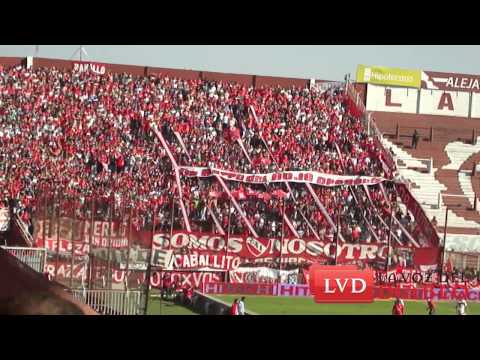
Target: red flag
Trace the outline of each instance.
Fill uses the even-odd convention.
[[[252,197],[257,197],[259,193],[258,191],[250,190],[252,189],[248,188],[245,193],[247,195],[245,196]]]
[[[441,249],[437,247],[429,247],[427,248],[416,248],[413,255],[413,261],[416,266],[425,265],[432,265],[440,263]]]
[[[243,189],[240,189],[232,192],[233,197],[237,200],[246,200],[247,198],[247,197]]]
[[[231,127],[229,131],[229,138],[231,142],[235,141],[240,138],[240,130],[238,128],[232,127]]]
[[[221,198],[223,193],[221,192],[212,190],[212,191],[209,192],[209,197],[214,198]]]
[[[262,199],[265,201],[269,201],[272,197],[269,193],[265,192],[261,193],[257,196],[257,198]]]
[[[285,198],[285,197],[289,194],[280,189],[276,189],[278,190],[274,190],[272,193],[273,196],[278,198],[281,199]]]

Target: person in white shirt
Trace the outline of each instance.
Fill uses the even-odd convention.
[[[238,315],[245,315],[245,302],[244,304],[245,297],[241,297],[241,298],[238,302]]]
[[[457,315],[466,315],[466,313],[467,303],[465,299],[458,299],[456,307]]]

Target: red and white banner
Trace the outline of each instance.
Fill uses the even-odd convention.
[[[398,183],[395,184],[397,193],[408,210],[408,211],[412,213],[414,218],[417,225],[416,232],[421,234],[428,241],[430,246],[439,246],[440,243],[438,235],[435,229],[426,215],[423,209],[410,192],[405,184]]]
[[[435,301],[442,300],[455,300],[459,295],[469,301],[480,301],[480,289],[468,289],[463,286],[443,286],[439,287],[431,286],[414,287],[406,288],[383,286],[374,286],[373,291],[374,298],[379,299],[392,299],[398,297],[407,300],[411,299],[424,300],[430,298]],[[202,288],[202,292],[206,294],[230,294],[280,296],[308,297],[312,296],[309,285],[281,284],[257,283],[252,284],[248,283],[232,283],[208,282],[203,284]]]
[[[170,234],[155,234],[154,239],[154,249],[170,249],[177,254],[182,248],[185,253],[180,256],[174,255],[179,266],[186,266],[185,261],[189,264],[188,268],[193,269],[192,262],[192,256],[197,256],[193,262],[198,269],[202,269],[207,263],[217,265],[209,268],[220,269],[226,269],[229,265],[232,270],[238,265],[279,263],[288,264],[299,264],[307,262],[325,262],[335,258],[335,243],[326,240],[320,241],[312,239],[286,238],[282,240],[273,238],[256,238],[248,236],[242,236],[230,235],[227,250],[225,237],[217,235],[204,233],[191,233],[175,232],[170,240]],[[337,255],[337,263],[346,263],[358,261],[372,261],[385,262],[388,250],[385,244],[351,244],[345,243],[338,246]],[[199,256],[204,254],[217,255],[217,258],[203,258],[201,264]],[[390,254],[394,253],[392,248]]]
[[[224,281],[224,273],[214,272],[169,271],[169,272],[152,271],[150,278],[150,283],[152,287],[159,288],[163,282],[161,280],[164,275],[174,282],[178,282],[180,286],[187,285],[201,289],[203,283],[215,283]],[[73,278],[76,280],[82,280],[82,277],[87,283],[87,272],[88,266],[84,263],[75,263],[73,267]],[[59,261],[58,274],[58,279],[70,279],[71,263],[68,261]],[[135,283],[139,285],[145,283],[146,272],[142,271],[129,271],[129,283]],[[125,279],[126,271],[117,269],[112,269],[112,282],[115,284],[125,284]],[[99,267],[92,269],[92,280],[100,280],[106,273],[105,269]],[[55,275],[55,260],[49,260],[47,263],[47,271],[53,278]]]
[[[175,231],[171,238],[169,233],[156,233],[153,237],[153,254],[151,258],[154,264],[161,263],[164,268],[197,270],[202,269],[230,270],[250,264],[299,264],[307,262],[327,262],[335,258],[335,244],[326,238],[303,238],[287,237],[283,239],[254,237],[245,235],[230,235],[227,249],[226,244],[226,236],[209,233]],[[99,259],[106,256],[101,251],[106,252],[110,246],[110,256],[117,263],[126,263],[127,249],[129,242],[127,237],[113,233],[109,242],[109,237],[102,233],[103,228],[108,228],[108,223],[95,222],[93,234],[91,240],[89,234],[90,226],[78,226],[79,230],[74,237],[74,256],[81,256],[87,254],[90,240]],[[375,262],[384,263],[388,251],[385,243],[372,244],[366,243],[353,244],[343,243],[337,249],[337,264],[353,262]],[[60,241],[58,250],[64,255],[71,253],[71,229],[67,226],[72,223],[66,219],[62,219],[63,228],[59,234],[49,234],[45,231],[46,238],[43,243],[43,231],[37,231],[34,238],[36,246],[41,247],[46,246],[49,251],[57,252],[57,235]],[[146,264],[152,244],[152,231],[138,231],[132,229],[130,237],[130,264],[132,268],[137,264]],[[397,245],[393,243],[389,253],[392,254]],[[164,254],[167,249],[172,254]],[[41,220],[37,224],[44,224]]]
[[[113,221],[111,223],[103,221],[94,221],[92,230],[92,222],[83,220],[72,220],[71,218],[63,217],[58,220],[58,233],[57,230],[57,219],[38,220],[34,221],[34,243],[36,247],[42,247],[46,246],[48,250],[56,251],[57,239],[60,239],[60,251],[71,252],[71,246],[66,244],[73,240],[75,244],[92,244],[92,246],[101,247],[123,248],[128,246],[127,229],[127,224]]]
[[[181,176],[190,177],[208,177],[217,176],[225,180],[237,181],[240,182],[258,184],[264,184],[282,182],[290,182],[314,184],[324,186],[331,186],[329,187],[344,185],[354,186],[357,185],[375,185],[387,180],[381,177],[357,176],[351,176],[328,174],[312,171],[290,171],[262,174],[244,174],[220,169],[201,167],[179,167]]]
[[[274,268],[264,267],[243,267],[229,272],[229,279],[231,283],[283,283],[296,284],[298,280],[299,269],[291,270],[279,270]]]
[[[239,256],[235,256],[218,253],[214,254],[208,251],[195,251],[189,254],[173,255],[166,269],[197,270],[225,270],[236,269],[241,265],[242,260]]]
[[[309,285],[283,284],[261,283],[234,283],[212,282],[205,282],[202,287],[202,292],[206,294],[232,294],[255,295],[286,296],[291,296],[300,297],[311,296]]]

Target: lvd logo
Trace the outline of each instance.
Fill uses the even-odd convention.
[[[327,266],[314,264],[310,267],[309,274],[309,280],[310,290],[314,297],[315,302],[320,303],[369,303],[373,302],[373,296],[374,276],[372,270],[360,270],[355,266]]]

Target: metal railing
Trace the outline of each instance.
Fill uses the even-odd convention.
[[[89,306],[97,312],[103,315],[143,315],[145,311],[145,296],[144,292],[136,290],[135,291],[123,290],[98,290],[76,289],[69,290],[76,300],[80,301]]]
[[[14,256],[18,259],[23,263],[27,265],[36,271],[40,273],[44,272],[46,261],[46,249],[42,248],[15,247],[7,246],[0,246],[0,247]]]
[[[14,217],[15,224],[16,224],[19,229],[21,234],[26,242],[29,246],[33,246],[33,238],[29,231],[28,232],[28,228],[24,222],[19,218],[18,214],[17,213]]]

